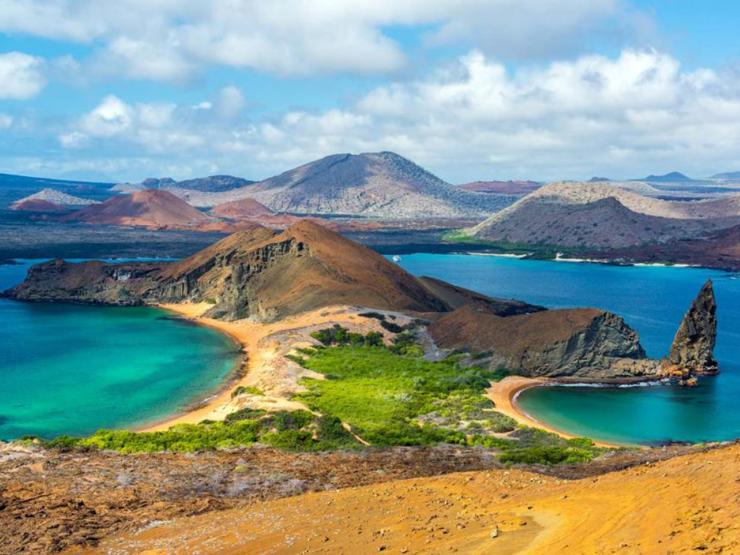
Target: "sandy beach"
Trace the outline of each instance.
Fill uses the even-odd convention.
[[[550,426],[532,417],[519,407],[516,402],[517,396],[523,391],[530,388],[541,386],[549,382],[545,379],[520,376],[507,376],[499,382],[495,382],[486,392],[487,397],[493,402],[496,410],[514,419],[521,424],[557,434],[567,439],[573,438],[577,436]],[[599,447],[623,447],[626,445],[597,441],[593,442]]]

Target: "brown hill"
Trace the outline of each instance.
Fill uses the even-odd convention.
[[[159,190],[144,190],[128,194],[115,196],[100,204],[92,205],[77,211],[64,218],[64,220],[91,224],[137,226],[153,228],[192,228],[209,222],[213,219],[189,205],[184,201],[167,191]]]
[[[210,214],[220,218],[226,218],[236,220],[255,219],[273,215],[276,213],[261,203],[251,198],[245,198],[239,200],[227,202],[216,206],[210,210]]]
[[[11,292],[15,297],[29,300],[52,299],[82,302],[103,302],[113,304],[133,304],[188,301],[214,303],[210,316],[231,319],[250,317],[269,320],[333,304],[349,304],[381,309],[433,312],[448,309],[447,305],[437,298],[414,277],[372,250],[355,243],[312,221],[302,221],[279,234],[257,225],[231,235],[194,255],[176,263],[138,263],[117,265],[94,262],[77,264],[55,261],[32,267],[25,282]]]

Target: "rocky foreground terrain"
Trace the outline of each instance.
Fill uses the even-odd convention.
[[[303,504],[301,495],[310,492],[321,492],[464,471],[502,469],[490,450],[449,447],[375,449],[361,452],[294,453],[268,448],[255,448],[192,454],[171,453],[124,455],[110,452],[49,450],[32,445],[0,444],[0,553],[26,553],[55,552],[74,547],[92,547],[119,533],[133,533],[170,522],[179,517],[211,515],[218,520],[226,509],[234,509],[244,516],[260,514],[259,503],[285,497],[298,508]],[[580,479],[701,450],[693,447],[674,446],[657,449],[615,452],[588,465],[531,468],[531,484],[562,480]],[[302,519],[295,524],[308,528],[310,520]],[[444,507],[445,499],[439,498],[439,508]],[[130,547],[127,552],[138,552],[142,549]],[[358,510],[358,518],[368,513]],[[462,532],[452,524],[451,531]],[[126,552],[119,548],[113,552]]]
[[[737,446],[711,450],[685,446],[615,452],[588,465],[503,469],[487,450],[448,447],[376,449],[362,452],[292,453],[263,447],[212,453],[123,455],[109,452],[66,452],[13,444],[0,446],[0,553],[32,553],[87,550],[114,553],[138,553],[155,548],[171,552],[234,553],[315,552],[377,553],[383,545],[388,552],[441,552],[476,541],[483,552],[514,553],[505,546],[522,535],[532,542],[545,529],[557,530],[545,546],[571,546],[571,553],[588,553],[588,539],[600,537],[603,549],[639,553],[691,552],[730,553],[738,546],[738,483],[733,471],[740,462]],[[592,514],[588,525],[574,516]]]

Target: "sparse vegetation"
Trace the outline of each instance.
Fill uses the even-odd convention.
[[[314,415],[306,411],[282,411],[270,413],[251,409],[245,409],[229,415],[224,422],[205,421],[198,424],[179,424],[166,431],[152,432],[134,432],[122,430],[101,430],[86,438],[60,437],[45,443],[48,447],[66,449],[74,447],[116,450],[123,453],[156,452],[163,451],[187,452],[240,447],[259,443],[292,450],[308,451],[359,447],[358,443],[343,427],[336,417]]]
[[[233,390],[231,394],[231,398],[234,398],[240,395],[245,394],[257,395],[261,396],[265,394],[258,388],[251,386],[238,386]]]

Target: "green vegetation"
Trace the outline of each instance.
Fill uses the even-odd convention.
[[[589,461],[600,452],[589,439],[565,440],[554,434],[528,428],[518,429],[514,420],[493,410],[492,403],[482,394],[491,382],[500,380],[508,373],[504,370],[491,371],[475,366],[462,366],[461,361],[467,358],[463,353],[453,354],[443,361],[432,362],[423,359],[421,347],[416,342],[412,331],[406,330],[396,335],[389,347],[350,339],[348,331],[338,326],[317,332],[316,337],[324,345],[314,349],[303,349],[298,360],[303,366],[326,376],[324,380],[305,379],[303,383],[308,391],[296,396],[313,410],[323,414],[330,414],[349,424],[356,434],[373,445],[421,445],[441,442],[496,447],[502,451],[501,460],[508,463],[533,462],[549,464]],[[511,438],[502,438],[495,434],[514,431]]]
[[[198,424],[179,424],[166,431],[152,432],[134,432],[122,430],[101,430],[86,438],[60,437],[45,443],[47,447],[65,449],[76,447],[114,450],[124,453],[153,452],[166,451],[187,452],[248,446],[257,443],[265,444],[284,449],[308,451],[359,447],[358,443],[343,427],[336,417],[314,415],[306,411],[284,411],[269,413],[259,410],[245,409],[229,415],[224,422],[205,421]]]
[[[247,408],[228,415],[223,422],[204,421],[198,424],[180,424],[162,432],[99,431],[87,438],[60,437],[44,443],[49,447],[63,449],[77,448],[108,449],[126,453],[166,451],[187,452],[240,447],[259,443],[279,448],[305,451],[362,448],[353,433],[374,446],[418,445],[441,443],[497,448],[502,462],[512,464],[569,464],[587,462],[602,451],[586,438],[568,440],[538,429],[519,427],[514,420],[494,410],[491,402],[483,394],[490,383],[508,375],[504,369],[492,370],[463,364],[472,358],[465,353],[455,353],[440,361],[426,361],[411,329],[402,329],[386,347],[381,333],[357,334],[338,325],[311,334],[322,344],[317,348],[300,349],[290,358],[305,367],[324,375],[324,380],[304,379],[307,391],[296,396],[313,411],[273,412]],[[242,386],[234,390],[232,396],[260,391]],[[345,430],[344,422],[352,431]]]
[[[258,388],[251,386],[238,386],[233,390],[231,394],[231,398],[233,398],[243,394],[249,394],[261,396],[265,394]]]

